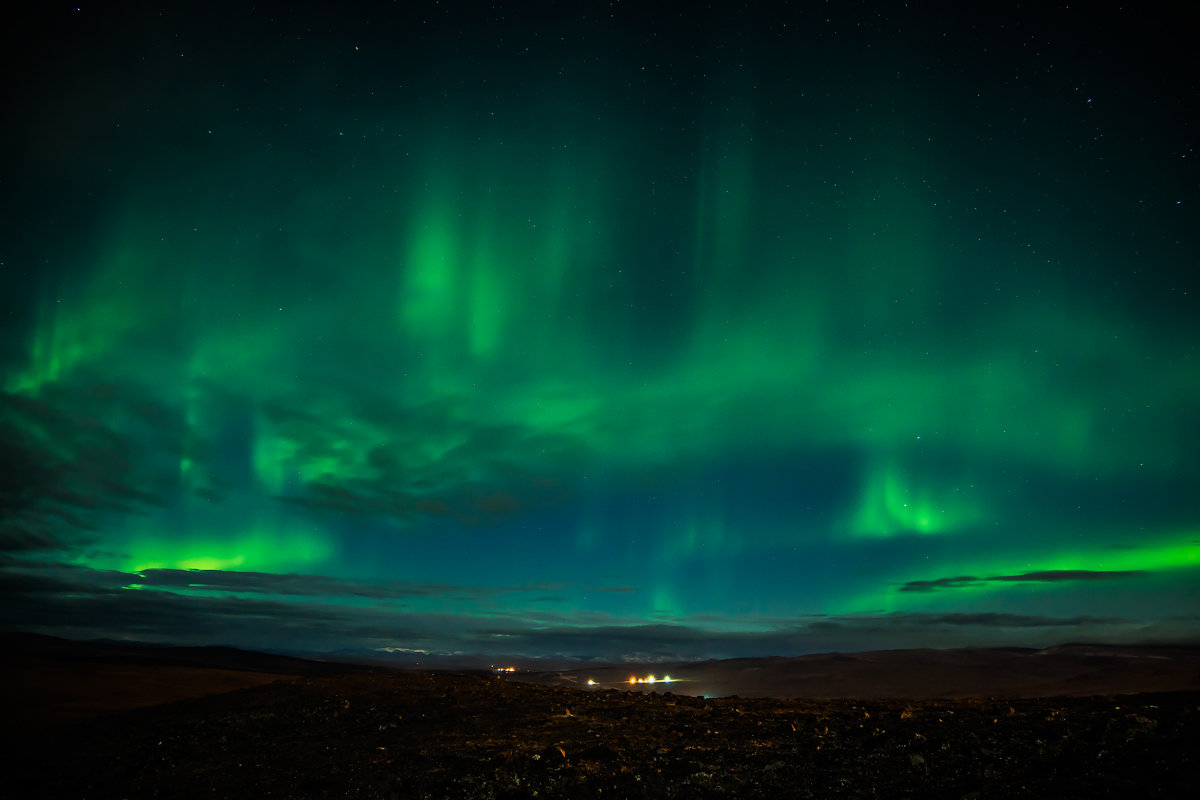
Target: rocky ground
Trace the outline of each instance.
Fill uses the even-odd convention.
[[[950,798],[1190,796],[1197,783],[1200,754],[1200,692],[1180,692],[1111,697],[948,701],[798,701],[702,698],[614,691],[586,691],[519,683],[489,675],[375,674],[291,679],[218,695],[108,714],[38,732],[6,728],[6,796],[92,798],[628,798],[925,797]]]

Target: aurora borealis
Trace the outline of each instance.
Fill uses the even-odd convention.
[[[484,6],[454,3],[110,8],[49,5],[6,34],[6,75],[19,75],[6,110],[0,421],[0,588],[6,629],[321,653],[338,650],[621,659],[694,658],[900,647],[1190,640],[1200,634],[1200,215],[1196,116],[1200,71],[1187,51],[1194,11],[1095,4],[999,4],[986,13],[960,4],[717,4],[711,9],[639,3]]]

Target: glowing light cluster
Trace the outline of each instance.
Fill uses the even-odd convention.
[[[675,681],[670,675],[665,675],[661,678],[657,678],[654,674],[644,677],[631,676],[627,682],[632,685],[637,685],[642,684],[653,685],[657,683],[662,683],[669,684]]]

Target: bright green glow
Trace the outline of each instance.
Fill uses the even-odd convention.
[[[1152,545],[1130,549],[1116,549],[1105,547],[1063,549],[1050,541],[1045,552],[1029,560],[995,558],[984,561],[965,559],[952,563],[927,563],[922,565],[924,572],[917,580],[948,576],[969,575],[977,578],[978,582],[930,592],[906,593],[894,588],[887,598],[878,600],[894,610],[935,606],[949,598],[971,598],[1006,592],[1047,592],[1062,591],[1063,585],[1056,582],[1040,581],[987,580],[994,576],[1014,576],[1031,573],[1065,571],[1144,572],[1149,574],[1133,580],[1149,580],[1155,575],[1200,567],[1200,546],[1194,534],[1165,540]],[[1104,585],[1089,584],[1097,591],[1104,592]]]
[[[405,263],[404,280],[401,298],[401,318],[409,331],[417,337],[435,340],[443,339],[452,333],[449,326],[460,312],[456,307],[461,285],[458,245],[459,239],[444,215],[431,214],[416,225]]]
[[[188,490],[194,490],[199,487],[200,477],[194,469],[195,462],[192,456],[198,426],[200,422],[199,411],[199,398],[200,394],[198,389],[193,382],[187,387],[185,399],[184,427],[182,449],[180,456],[179,469],[181,485]]]
[[[653,607],[653,613],[660,619],[668,619],[677,618],[679,606],[677,599],[671,589],[666,586],[660,585],[654,589],[651,603]]]
[[[65,342],[69,335],[64,332],[58,318],[58,311],[48,311],[44,300],[40,308],[39,321],[31,348],[29,369],[10,376],[6,384],[6,390],[10,392],[36,391],[44,382],[57,381],[65,363],[74,363],[81,355],[82,347],[74,336]]]
[[[92,280],[81,287],[76,285],[63,290],[50,290],[40,298],[38,318],[26,368],[10,373],[5,382],[5,391],[37,393],[46,383],[61,380],[75,369],[107,356],[128,336],[147,322],[160,319],[165,309],[146,303],[142,291],[152,279],[157,252],[137,242],[133,231],[127,231],[128,240],[118,239],[117,245],[103,258]]]
[[[472,354],[478,357],[485,357],[495,352],[501,343],[505,317],[506,298],[503,289],[503,281],[496,273],[496,266],[487,252],[481,252],[475,255],[472,266],[470,285],[470,347]]]
[[[138,564],[127,570],[135,574],[150,569],[214,570],[226,570],[235,569],[245,564],[245,556],[238,555],[228,558],[199,557],[189,558],[173,561],[156,561]]]
[[[340,424],[336,421],[317,418],[304,418],[297,420],[272,421],[267,414],[257,417],[252,450],[252,462],[256,475],[266,489],[277,494],[283,492],[290,482],[301,484],[327,480],[349,479],[371,475],[372,469],[367,462],[373,445],[386,439],[386,435],[369,424]],[[443,444],[441,449],[448,449],[450,445]]]
[[[1092,550],[1061,550],[1055,555],[1038,563],[1037,570],[1073,570],[1077,569],[1119,571],[1133,570],[1156,571],[1194,567],[1200,565],[1200,546],[1194,533],[1170,541],[1166,541],[1150,546],[1127,550],[1109,548]],[[1027,566],[1011,565],[1013,573],[1033,570]],[[996,573],[1005,574],[1007,570],[997,570],[994,565],[988,574]]]
[[[127,548],[128,557],[90,559],[87,564],[96,568],[116,569],[135,574],[149,569],[238,570],[269,572],[318,569],[334,555],[335,549],[328,535],[296,526],[265,528],[235,535],[202,537],[192,536],[159,537],[145,534],[134,535]]]
[[[955,486],[938,490],[906,476],[894,466],[884,466],[873,469],[865,483],[862,498],[851,527],[855,534],[863,536],[890,536],[902,534],[936,534],[957,531],[982,519],[982,511],[971,502],[972,487]]]
[[[289,466],[293,461],[298,450],[297,443],[289,439],[263,434],[255,437],[253,453],[253,462],[256,473],[264,486],[274,493],[279,493],[284,489]]]

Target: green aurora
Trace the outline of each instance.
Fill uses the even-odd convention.
[[[981,17],[913,11],[822,10],[806,2],[787,12],[737,6],[679,15],[671,7],[525,14],[420,4],[328,14],[303,6],[286,13],[45,10],[7,74],[23,74],[6,134],[0,522],[5,627],[80,635],[229,643],[303,652],[349,648],[585,657],[698,657],[880,647],[1196,639],[1200,614],[1200,337],[1196,143],[1197,69],[1161,12],[1051,8]]]

